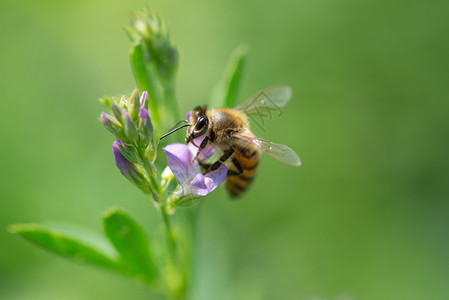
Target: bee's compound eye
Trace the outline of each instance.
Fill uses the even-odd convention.
[[[196,125],[195,130],[201,130],[206,124],[206,118],[202,117],[198,120],[198,121]]]

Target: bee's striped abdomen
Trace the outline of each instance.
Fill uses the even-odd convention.
[[[237,197],[241,195],[250,185],[254,179],[257,172],[260,155],[260,150],[255,147],[247,145],[244,146],[240,145],[234,145],[234,153],[231,159],[228,169],[228,174],[225,185],[228,192],[231,197]]]

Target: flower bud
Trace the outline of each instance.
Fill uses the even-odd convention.
[[[148,95],[147,91],[143,91],[141,96],[140,99],[140,107],[143,108],[147,109],[148,111],[149,102]]]
[[[110,102],[111,109],[115,117],[119,122],[123,122],[122,113],[122,111],[113,98]]]
[[[135,124],[128,113],[129,112],[124,111],[123,113],[124,117],[123,123],[124,127],[124,131],[126,136],[128,139],[128,140],[132,142],[132,144],[136,144],[138,142],[139,138],[139,136],[136,125]]]
[[[140,123],[140,143],[146,148],[149,144],[150,142],[153,137],[153,128],[149,114],[147,109],[143,108],[141,108],[139,113]]]
[[[164,80],[172,78],[177,67],[178,63],[178,54],[177,49],[170,37],[166,23],[158,14],[147,10],[142,11],[144,12],[135,13],[130,16],[132,26],[125,29],[133,42],[142,39],[147,49],[149,60],[154,63],[159,77]]]
[[[117,147],[117,148],[126,159],[130,162],[136,164],[140,164],[142,163],[137,153],[137,150],[132,146],[126,146],[126,148],[122,147]]]
[[[109,131],[118,138],[122,139],[124,138],[126,139],[124,134],[122,125],[120,123],[117,119],[110,115],[104,112],[102,112],[100,116],[100,119],[103,124],[108,131]]]
[[[119,105],[122,110],[123,108],[126,109],[128,105],[127,99],[125,95],[122,95],[120,98]]]
[[[169,166],[167,166],[164,170],[161,175],[161,185],[165,190],[169,184],[175,177]]]
[[[138,89],[134,89],[129,99],[128,100],[128,111],[129,115],[133,121],[137,121],[138,119],[139,112],[140,106],[139,96]]]
[[[144,193],[149,194],[151,193],[151,189],[149,184],[142,172],[135,164],[126,159],[124,155],[122,154],[121,150],[126,149],[123,143],[119,140],[113,142],[112,147],[115,161],[116,165],[122,174],[129,180],[143,191]]]
[[[157,156],[157,144],[154,138],[152,138],[150,142],[149,148],[146,155],[149,161],[154,162]]]

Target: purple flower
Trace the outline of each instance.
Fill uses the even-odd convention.
[[[190,198],[195,198],[204,196],[212,191],[226,179],[227,174],[227,170],[226,166],[222,165],[216,170],[203,175],[199,164],[197,160],[192,163],[192,159],[195,157],[197,149],[196,146],[194,149],[184,144],[178,143],[174,143],[163,148],[167,155],[168,165],[182,188],[182,192],[180,196],[186,196]]]
[[[150,193],[151,189],[147,181],[141,172],[135,164],[131,162],[123,155],[122,150],[126,155],[127,151],[124,145],[121,140],[116,140],[118,141],[113,142],[112,147],[115,161],[116,165],[122,174],[129,180],[141,189],[145,193]]]
[[[139,177],[138,170],[134,164],[127,160],[123,154],[121,153],[120,149],[124,150],[125,148],[124,144],[119,140],[113,142],[112,147],[114,155],[115,162],[121,173],[130,180],[134,182],[134,179]]]

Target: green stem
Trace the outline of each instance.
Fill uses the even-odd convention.
[[[173,78],[172,77],[164,86],[164,97],[168,105],[167,105],[174,119],[178,119],[179,117],[178,104],[177,106],[175,91],[175,82]]]
[[[152,172],[154,168],[142,149],[138,148],[137,149],[140,157],[144,164],[148,179],[153,190],[153,196],[158,204],[159,209],[161,213],[163,221],[165,227],[168,252],[168,258],[169,270],[172,270],[176,273],[180,265],[179,259],[177,253],[177,244],[168,213],[168,204],[164,196],[164,191],[162,187],[158,184]],[[177,299],[181,292],[183,287],[185,280],[182,276],[179,287],[176,285],[172,288],[169,284],[172,296],[176,296]]]
[[[144,152],[138,146],[137,149],[138,153],[141,159],[144,163],[145,169],[147,174],[146,174],[149,179],[151,187],[153,188],[157,197],[156,202],[159,203],[159,206],[162,216],[167,232],[168,239],[171,249],[175,249],[176,242],[173,233],[167,211],[167,204],[164,197],[163,192],[163,188],[159,185],[154,177],[152,172],[154,167],[148,159]]]
[[[159,208],[161,212],[163,221],[165,226],[165,230],[167,239],[168,254],[167,259],[168,267],[166,273],[167,286],[170,291],[172,299],[180,299],[178,300],[186,299],[187,278],[188,274],[185,269],[179,251],[178,247],[180,246],[173,232],[171,221],[168,214],[167,205],[167,201],[162,197],[163,201],[160,204]]]
[[[137,148],[137,152],[145,167],[146,176],[149,180],[153,193],[154,200],[158,203],[158,207],[161,213],[165,229],[167,244],[167,265],[166,274],[167,290],[171,299],[185,299],[186,285],[186,279],[185,272],[182,271],[182,266],[180,257],[178,255],[178,246],[176,238],[173,232],[171,221],[168,212],[168,202],[164,196],[164,190],[162,186],[158,184],[154,175],[153,172],[154,167],[148,159],[144,150],[138,147]]]
[[[159,107],[159,114],[163,120],[163,125],[164,131],[167,130],[176,123],[179,119],[179,112],[175,94],[175,82],[173,77],[167,80],[162,82],[161,81],[161,85],[163,97],[163,101]]]
[[[172,230],[171,223],[167,212],[167,208],[166,203],[162,202],[160,208],[162,216],[166,230],[167,234],[167,238],[169,245],[169,247],[174,254],[176,247],[176,240]]]
[[[147,180],[148,178],[149,182],[152,191],[152,195],[155,201],[159,203],[161,202],[161,193],[162,195],[160,188],[155,179],[153,173],[154,175],[155,166],[148,159],[146,155],[145,150],[143,150],[138,146],[136,146],[137,152],[141,160],[144,164]]]

